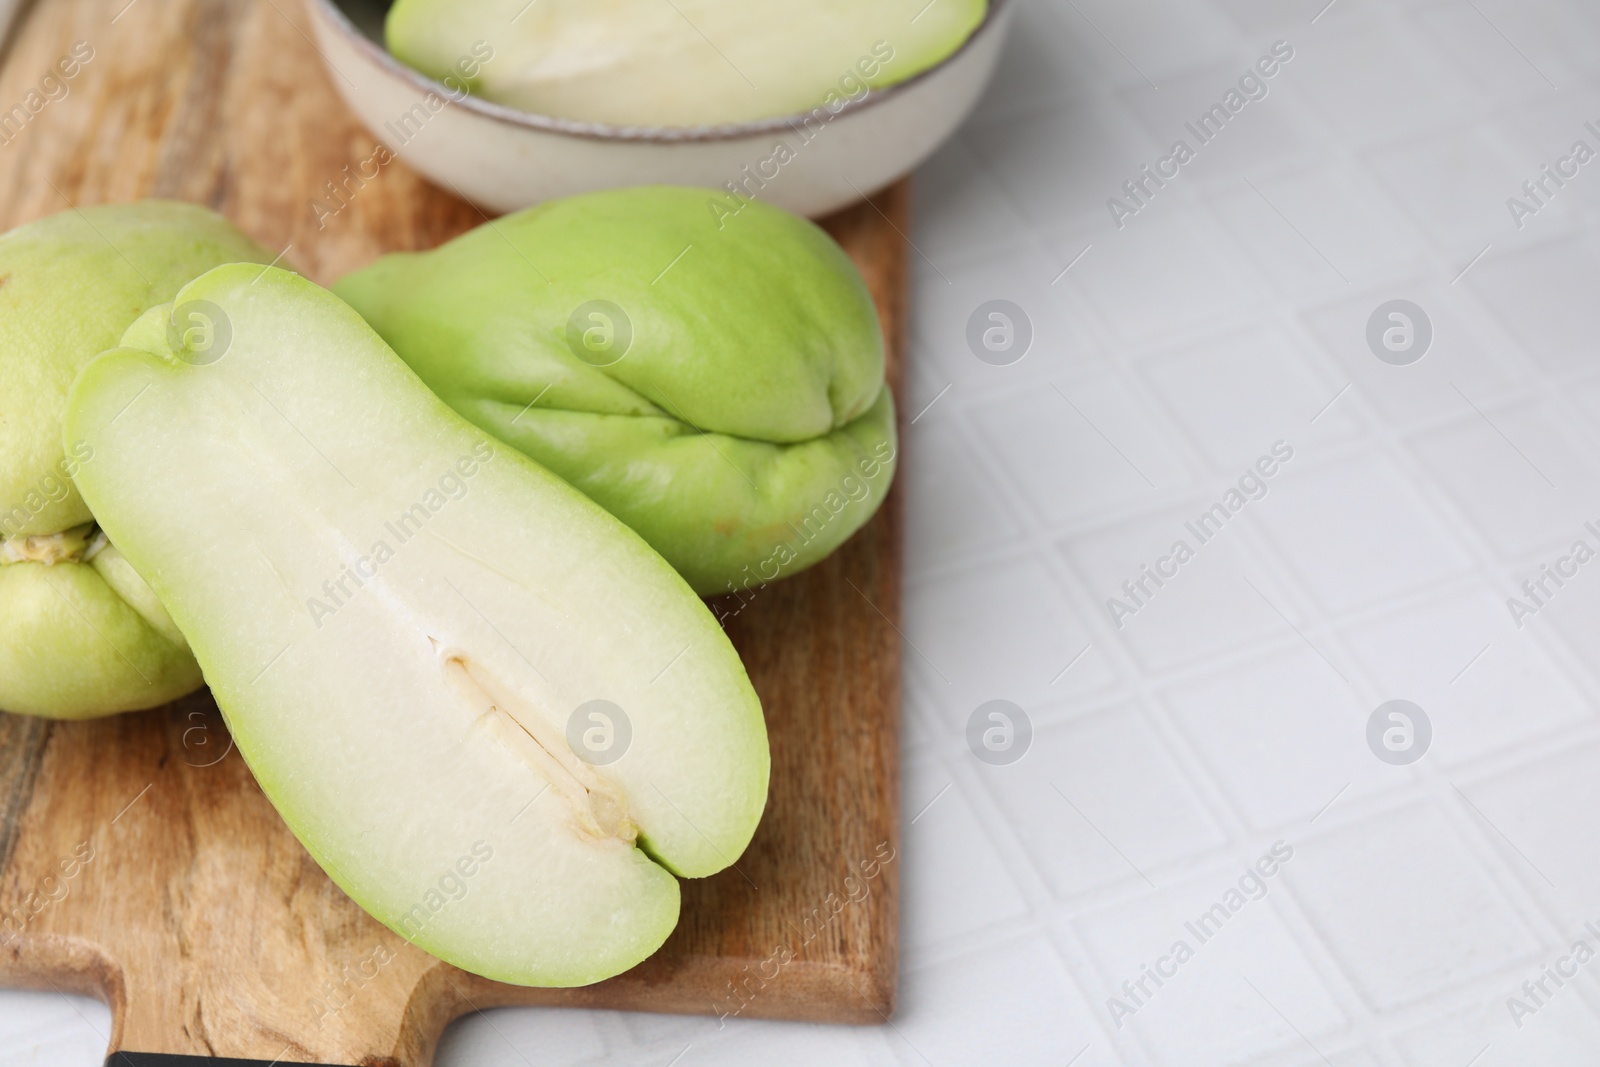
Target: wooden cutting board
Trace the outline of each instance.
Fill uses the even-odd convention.
[[[663,949],[630,973],[578,990],[521,989],[479,979],[428,957],[365,915],[324,876],[276,817],[232,745],[215,707],[203,692],[160,711],[67,725],[0,715],[0,984],[97,995],[113,1007],[112,1063],[209,1063],[133,1055],[149,1053],[297,1062],[425,1067],[450,1019],[486,1006],[536,1004],[872,1023],[892,1014],[896,990],[900,495],[896,490],[877,518],[825,564],[719,608],[766,708],[773,759],[770,801],[758,834],[735,870],[684,884],[682,922]],[[484,221],[475,209],[393,164],[320,230],[310,204],[345,165],[370,157],[376,144],[345,109],[325,75],[297,0],[41,0],[25,12],[0,62],[0,111],[26,99],[55,61],[86,41],[94,58],[0,148],[0,228],[87,203],[157,196],[193,200],[220,211],[307,276],[323,284],[387,251],[429,248]],[[904,288],[904,184],[825,222],[863,271],[879,303],[896,380]]]

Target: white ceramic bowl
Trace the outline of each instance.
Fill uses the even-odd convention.
[[[611,187],[664,183],[722,188],[734,181],[764,201],[810,217],[827,213],[901,177],[933,151],[970,111],[993,71],[1011,16],[1011,0],[992,0],[984,21],[962,47],[938,65],[906,81],[848,102],[825,123],[805,115],[712,127],[626,127],[562,119],[525,112],[466,96],[430,111],[425,101],[448,99],[447,88],[397,62],[381,45],[382,5],[369,0],[306,0],[318,43],[336,87],[375,137],[411,167],[485,208],[505,213],[551,198]],[[793,157],[778,164],[780,142],[788,146]]]

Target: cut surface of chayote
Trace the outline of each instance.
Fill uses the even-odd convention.
[[[200,669],[154,595],[120,553],[100,536],[72,478],[96,457],[87,442],[63,438],[62,421],[68,390],[81,368],[100,352],[115,345],[125,329],[148,308],[165,303],[188,281],[220,263],[270,260],[265,251],[217,214],[195,205],[156,200],[71,209],[0,235],[0,710],[59,718],[81,718],[158,706],[200,686]]]
[[[397,0],[386,19],[386,40],[396,58],[457,91],[467,90],[498,103],[543,115],[628,126],[705,126],[812,113],[818,131],[844,103],[918,75],[955,52],[982,22],[988,6],[983,0],[673,0]]]
[[[430,252],[389,255],[334,285],[439,396],[475,424],[553,470],[636,530],[703,595],[742,591],[797,572],[824,558],[872,516],[887,493],[897,461],[894,401],[884,381],[884,344],[870,293],[847,256],[819,226],[755,201],[730,218],[711,210],[709,191],[678,187],[649,187],[589,194],[547,203],[489,223]]]
[[[212,269],[177,293],[175,307],[202,301],[226,327],[226,350],[191,348],[150,326],[169,314],[156,307],[82,373],[72,389],[66,426],[96,450],[78,482],[106,532],[148,580],[193,648],[238,748],[265,794],[326,873],[366,911],[426,951],[480,975],[518,984],[568,986],[600,981],[633,966],[661,945],[679,918],[679,877],[704,877],[735,863],[751,839],[766,801],[770,759],[761,707],[736,651],[703,602],[639,536],[556,476],[468,423],[427,390],[354,311],[324,289],[282,269],[235,264]]]

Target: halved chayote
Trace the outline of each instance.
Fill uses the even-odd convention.
[[[457,91],[465,90],[501,104],[544,115],[627,126],[707,126],[806,113],[800,123],[819,132],[844,103],[919,75],[957,51],[985,19],[986,0],[709,0],[400,0],[390,10],[384,27],[388,46],[398,59]]]
[[[678,923],[681,878],[707,877],[735,862],[751,840],[767,801],[770,761],[762,708],[733,644],[681,578],[632,531],[557,476],[472,426],[430,393],[357,314],[329,292],[285,270],[232,263],[207,272],[177,293],[176,306],[202,301],[230,331],[227,352],[197,351],[161,329],[169,311],[154,307],[76,378],[66,416],[69,436],[85,438],[99,454],[78,481],[108,532],[147,577],[187,636],[236,743],[264,793],[326,873],[375,918],[440,959],[496,980],[538,986],[581,986],[625,971],[656,950]]]

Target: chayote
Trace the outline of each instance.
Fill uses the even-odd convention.
[[[794,115],[796,136],[806,142],[848,103],[926,72],[956,52],[983,22],[990,5],[982,0],[700,0],[396,0],[385,19],[385,39],[398,60],[441,82],[454,94],[468,92],[509,107],[561,118],[626,126],[710,126]]]
[[[703,595],[749,589],[808,567],[825,557],[873,515],[889,488],[896,462],[895,404],[885,383],[882,335],[870,293],[844,251],[815,224],[755,201],[731,216],[710,207],[714,192],[680,187],[646,187],[582,195],[546,203],[486,224],[430,252],[388,255],[333,286],[433,390],[467,419],[562,476],[639,533]]]
[[[81,368],[102,351],[116,346],[124,330],[147,308],[170,301],[183,284],[218,264],[239,261],[265,262],[271,257],[221,217],[201,207],[166,200],[72,209],[0,235],[0,710],[59,718],[84,718],[161,705],[199,687],[202,675],[182,636],[150,588],[99,531],[71,478],[96,457],[87,442],[63,440],[62,422],[68,390]]]

